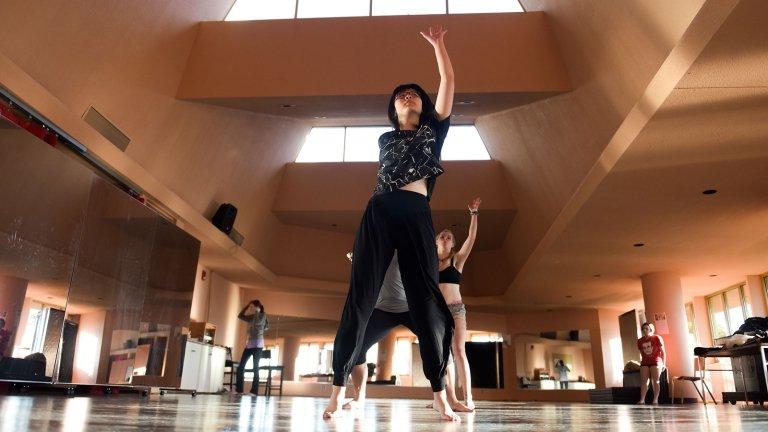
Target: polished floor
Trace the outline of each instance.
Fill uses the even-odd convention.
[[[711,405],[659,407],[507,402],[479,402],[476,414],[462,414],[462,424],[439,422],[422,400],[370,399],[364,412],[346,412],[339,418],[328,421],[320,419],[326,400],[317,398],[289,397],[256,398],[233,396],[198,395],[195,399],[187,395],[155,395],[145,398],[134,395],[67,398],[62,396],[0,396],[0,432],[39,431],[64,431],[68,432],[91,431],[177,430],[186,431],[283,431],[300,432],[323,431],[391,431],[398,432],[465,431],[489,432],[500,431],[695,431],[700,430],[723,431],[768,431],[768,410],[757,407]]]

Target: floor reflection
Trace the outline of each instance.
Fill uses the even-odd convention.
[[[364,410],[344,412],[340,418],[329,421],[321,420],[321,414],[326,402],[325,398],[236,396],[168,394],[142,398],[137,395],[121,395],[67,398],[60,396],[0,396],[0,432],[32,431],[141,430],[226,431],[354,432],[363,431],[426,432],[564,431],[579,430],[632,432],[637,431],[724,430],[748,432],[768,430],[768,410],[755,407],[713,405],[665,406],[658,407],[638,406],[507,402],[479,402],[476,413],[461,414],[462,423],[440,422],[433,411],[426,408],[427,400],[369,399]]]

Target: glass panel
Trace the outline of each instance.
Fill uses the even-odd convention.
[[[707,299],[707,301],[710,317],[710,322],[712,329],[712,335],[713,339],[721,338],[731,334],[728,326],[728,322],[726,317],[725,306],[723,302],[723,296],[719,294]]]
[[[346,131],[346,136],[344,161],[348,162],[371,161],[379,161],[379,153],[378,140],[379,136],[388,131],[392,131],[392,127],[348,127]]]
[[[182,335],[182,328],[188,327],[200,242],[169,222],[159,218],[152,248],[146,295],[142,308],[136,359],[133,370],[134,376],[146,375],[156,377],[152,379],[135,378],[132,383],[159,386],[173,386],[175,379],[179,372],[178,366],[183,352],[186,335]]]
[[[307,136],[304,144],[295,162],[338,162],[343,160],[344,150],[344,127],[317,127],[312,129]]]
[[[479,134],[474,126],[451,126],[443,146],[441,157],[442,160],[489,160],[490,156]]]
[[[64,312],[82,229],[93,174],[82,164],[0,117],[0,203],[0,266],[0,357],[6,357],[0,379],[52,381],[56,375],[59,343],[65,323]]]
[[[728,318],[730,334],[738,330],[739,327],[744,323],[746,316],[745,317],[742,301],[742,297],[740,292],[740,288],[734,288],[725,292],[725,298],[728,309]]]
[[[375,343],[366,353],[366,363],[370,363],[377,364],[378,360],[378,343]]]
[[[72,382],[86,384],[128,384],[133,376],[134,362],[138,355],[145,356],[150,353],[139,350],[139,334],[142,309],[151,263],[151,255],[158,218],[152,211],[104,180],[96,178],[93,183],[83,234],[71,286],[67,310],[67,319],[76,324],[75,336],[70,343],[74,350]]]
[[[236,0],[225,19],[225,21],[257,20],[278,19],[289,19],[294,18],[296,10],[296,0]]]
[[[417,1],[409,0],[372,0],[372,16],[395,15],[411,15],[434,14],[446,14],[446,4],[445,0],[421,0]]]
[[[370,0],[299,0],[298,7],[298,18],[344,17],[361,16],[368,16],[370,12]]]
[[[541,390],[555,390],[559,389],[576,390],[595,389],[592,353],[589,330],[579,330],[566,332],[548,332],[537,334],[519,334],[514,336],[514,347],[516,359],[516,374],[519,388]]]
[[[450,14],[482,13],[515,12],[524,12],[524,11],[518,0],[449,0],[449,4],[448,9]]]

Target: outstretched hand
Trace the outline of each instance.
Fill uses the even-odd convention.
[[[429,43],[435,47],[443,43],[444,37],[448,30],[442,25],[436,26],[430,26],[428,33],[423,32],[419,32]]]
[[[477,197],[468,205],[468,209],[471,211],[477,211],[482,201],[481,200],[479,197]]]

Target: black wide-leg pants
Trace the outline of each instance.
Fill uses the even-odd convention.
[[[430,381],[433,392],[445,389],[445,375],[454,327],[453,318],[439,289],[438,280],[438,263],[434,229],[427,197],[415,192],[397,190],[392,192],[376,195],[370,199],[357,232],[355,242],[350,287],[334,343],[333,366],[334,373],[333,384],[337,386],[345,386],[349,375],[361,351],[367,323],[372,313],[388,267],[396,250],[410,314],[418,339],[425,377]]]

